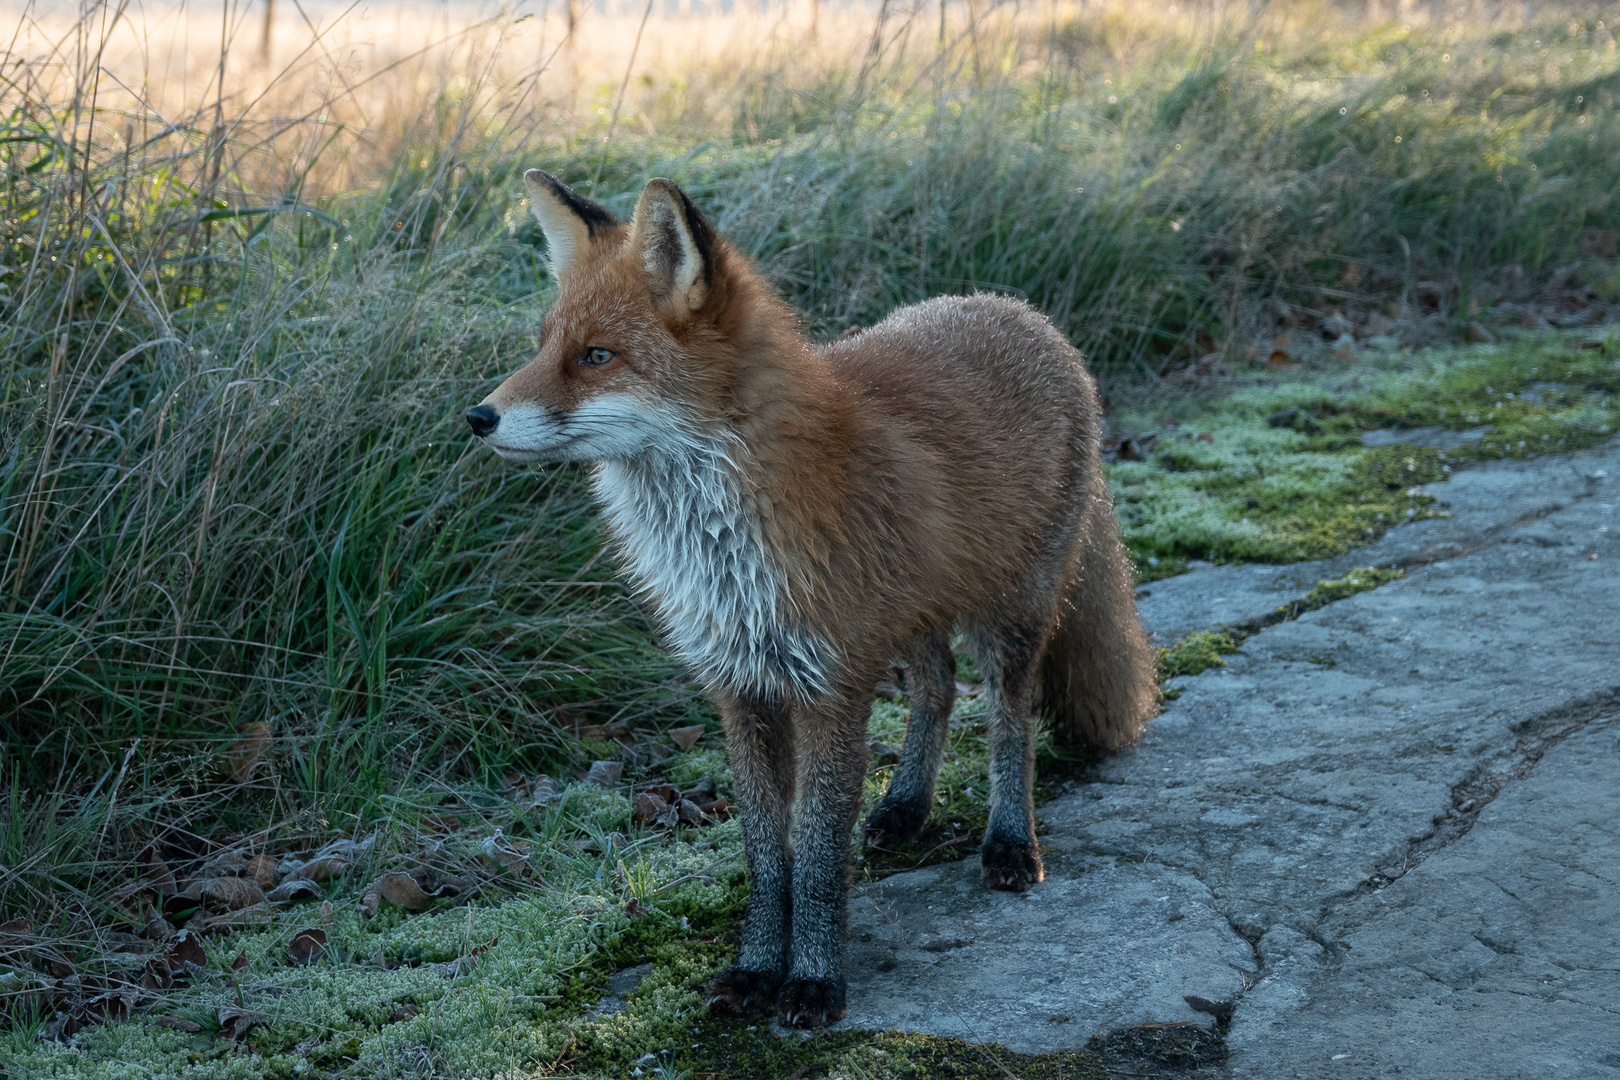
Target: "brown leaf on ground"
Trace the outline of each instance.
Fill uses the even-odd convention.
[[[231,970],[235,971],[239,971],[249,966],[249,961],[243,948],[232,962],[230,966]]]
[[[159,942],[167,941],[175,935],[176,931],[174,927],[155,907],[148,903],[144,905],[145,922],[139,932],[139,936],[146,939]]]
[[[242,735],[229,749],[226,754],[230,779],[236,783],[244,783],[249,780],[257,767],[262,763],[271,743],[271,730],[267,721],[259,721],[247,728]]]
[[[410,1019],[418,1015],[420,1010],[415,1004],[403,1004],[395,1007],[391,1019],[394,1023]]]
[[[151,1021],[154,1025],[194,1034],[202,1031],[202,1026],[194,1021],[179,1017],[165,1015],[153,1017]]]
[[[165,896],[171,895],[178,890],[178,884],[172,870],[162,858],[155,845],[150,845],[137,857],[140,868],[139,877],[139,885]]]
[[[507,870],[520,870],[527,866],[530,853],[534,846],[532,842],[517,840],[505,837],[498,828],[495,833],[484,841],[482,847],[486,856]]]
[[[684,752],[691,750],[706,732],[706,727],[703,723],[672,729],[667,733],[679,750]]]
[[[378,882],[373,882],[364,892],[359,905],[359,909],[363,917],[368,919],[373,918],[378,914],[382,900],[382,896]]]
[[[680,799],[676,807],[678,820],[682,824],[695,827],[702,824],[703,813],[700,807],[692,800]]]
[[[294,878],[285,881],[264,895],[267,900],[276,903],[287,903],[299,900],[319,897],[321,893],[319,886],[311,880],[304,878]]]
[[[432,898],[409,873],[397,871],[382,875],[373,886],[388,902],[409,911],[422,911],[431,904]]]
[[[420,824],[423,829],[429,832],[438,833],[454,832],[461,826],[461,818],[455,815],[430,815],[422,818]],[[538,793],[540,780],[536,782],[536,789]],[[541,781],[549,781],[549,778],[541,777]]]
[[[558,788],[556,780],[549,776],[540,776],[534,781],[530,798],[530,805],[534,807],[543,807],[555,800],[558,794]]]
[[[263,1023],[263,1019],[255,1014],[239,1008],[227,1006],[220,1009],[218,1015],[220,1029],[216,1037],[233,1041],[239,1040],[251,1027]]]
[[[144,989],[153,990],[166,989],[173,985],[173,973],[166,959],[162,957],[154,957],[148,960],[144,968],[141,985]]]
[[[202,971],[206,968],[207,957],[199,935],[189,930],[181,930],[175,935],[165,952],[163,958],[173,972],[189,974],[195,971]]]
[[[338,840],[328,844],[307,861],[291,869],[287,876],[321,882],[342,876],[362,859],[369,850],[371,842],[369,838],[363,841]]]
[[[1269,364],[1276,367],[1288,366],[1293,362],[1293,358],[1290,353],[1280,348],[1272,350],[1268,357]]]
[[[242,876],[253,881],[262,889],[269,889],[274,883],[277,860],[268,854],[260,854],[250,859],[242,871]]]
[[[399,965],[395,962],[391,962],[387,957],[383,949],[379,947],[373,957],[372,960],[373,965],[382,970],[389,971],[397,969]]]
[[[202,900],[208,907],[229,912],[243,909],[265,902],[265,893],[255,881],[238,877],[217,877],[195,882],[180,894],[181,897]]]
[[[882,741],[871,741],[868,748],[871,755],[886,764],[898,764],[901,758],[900,750],[887,743]]]
[[[658,795],[651,792],[641,792],[634,797],[633,804],[632,820],[640,824],[654,828],[672,828],[677,822],[677,810]]]
[[[622,776],[624,767],[622,761],[598,760],[591,764],[584,778],[586,782],[594,783],[603,787],[613,787],[618,784]]]
[[[435,900],[456,898],[471,891],[471,883],[458,878],[444,878],[436,888],[428,889],[412,874],[401,871],[395,871],[380,876],[372,887],[388,902],[411,912],[423,910]]]
[[[308,928],[298,932],[288,944],[286,952],[290,960],[297,965],[308,965],[316,961],[324,954],[327,937],[325,931],[319,928]]]
[[[18,917],[0,925],[0,945],[8,944],[6,938],[23,936],[31,934],[32,930],[31,921],[25,917]]]

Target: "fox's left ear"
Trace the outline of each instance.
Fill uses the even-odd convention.
[[[670,306],[678,314],[686,314],[701,308],[712,292],[717,239],[713,228],[682,190],[668,179],[656,178],[648,182],[635,208],[630,244],[642,255],[655,301]]]

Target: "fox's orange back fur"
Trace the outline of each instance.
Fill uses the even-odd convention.
[[[807,804],[824,785],[829,817],[849,814],[847,786],[864,770],[865,742],[853,733],[876,680],[894,659],[913,659],[919,683],[914,687],[913,726],[940,733],[950,705],[948,635],[962,630],[986,667],[1007,734],[992,770],[992,822],[984,859],[991,884],[1019,889],[1041,878],[1028,795],[1032,762],[1026,718],[1032,702],[1048,715],[1060,738],[1112,750],[1134,741],[1157,704],[1152,653],[1136,619],[1132,581],[1099,462],[1099,397],[1081,356],[1040,313],[1020,302],[989,295],[940,298],[902,309],[875,326],[829,344],[812,344],[753,263],[717,234],[674,184],[650,182],[628,226],[539,172],[527,179],[556,264],[559,286],[535,359],[468,415],[492,447],[513,460],[588,459],[598,462],[595,483],[630,572],[658,610],[676,647],[721,701],[744,802],[757,802],[755,849],[764,850],[783,829],[772,793],[752,785],[784,784],[771,739],[797,745]],[[751,978],[774,947],[786,950],[778,966],[826,981],[828,943],[792,921],[791,948],[769,935],[771,913],[756,916],[771,859],[749,855],[757,893],[738,969]],[[908,728],[907,755],[916,778],[889,799],[910,809],[881,828],[915,830],[931,799],[938,752]],[[783,1001],[784,1018],[828,1018],[843,1009],[840,974],[836,1008]],[[1017,852],[997,878],[991,859],[998,828]],[[860,769],[821,761],[817,748],[860,759]],[[730,983],[715,1000],[750,998]],[[795,904],[803,867],[792,869]]]

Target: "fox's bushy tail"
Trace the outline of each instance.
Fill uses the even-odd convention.
[[[1118,750],[1136,741],[1161,700],[1155,670],[1155,653],[1142,628],[1136,610],[1134,577],[1099,470],[1092,478],[1084,515],[1079,557],[1064,588],[1057,619],[1041,663],[1037,685],[1036,709],[1051,722],[1055,740],[1061,745],[1080,744],[1103,751]]]

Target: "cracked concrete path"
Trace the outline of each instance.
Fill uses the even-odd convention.
[[[1378,543],[1328,563],[1204,568],[1148,587],[1141,614],[1160,640],[1257,617],[1358,565],[1404,565],[1409,577],[1260,632],[1223,668],[1177,681],[1182,689],[1137,748],[1108,760],[1041,809],[1049,880],[1022,897],[980,889],[975,860],[903,874],[858,889],[851,906],[850,1027],[926,1031],[1037,1052],[1083,1046],[1093,1033],[1144,1022],[1228,1022],[1229,1071],[1240,1078],[1620,1076],[1620,654],[1620,440],[1592,452],[1476,467],[1430,489],[1454,516],[1398,528]]]

